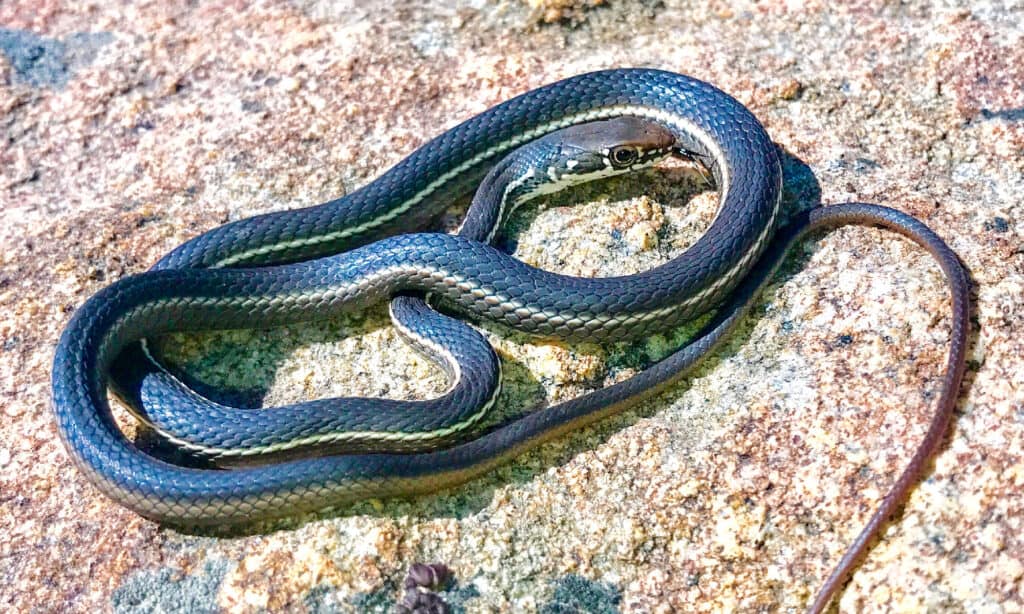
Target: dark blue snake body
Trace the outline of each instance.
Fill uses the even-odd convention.
[[[948,370],[937,412],[925,444],[819,595],[827,603],[880,523],[911,485],[942,434],[962,375],[966,330],[966,278],[953,253],[920,222],[890,209],[857,203],[816,209],[782,230],[773,242],[781,184],[781,170],[775,147],[754,115],[730,97],[700,80],[656,70],[626,69],[585,74],[534,90],[501,104],[441,134],[368,185],[340,199],[313,208],[263,215],[213,229],[173,251],[150,272],[125,278],[97,293],[74,314],[58,343],[53,370],[53,405],[59,430],[75,463],[106,495],[146,516],[173,523],[204,524],[244,523],[362,499],[433,491],[469,480],[533,446],[593,422],[666,389],[730,332],[790,247],[810,230],[850,223],[885,225],[912,238],[934,254],[949,277],[954,297],[954,329]],[[109,368],[121,352],[141,339],[171,331],[279,325],[364,307],[406,291],[429,292],[453,309],[531,333],[573,340],[614,340],[649,334],[699,314],[728,298],[712,321],[688,345],[633,378],[579,398],[527,415],[466,442],[435,451],[317,456],[229,470],[192,468],[160,461],[135,448],[116,426],[106,400]],[[620,116],[637,116],[662,125],[674,134],[676,147],[707,165],[720,191],[719,212],[706,233],[681,256],[651,271],[619,278],[579,279],[536,270],[487,245],[464,237],[433,234],[390,235],[426,224],[454,199],[474,186],[496,161],[520,146],[570,125]],[[484,367],[476,377],[483,380],[495,375]]]

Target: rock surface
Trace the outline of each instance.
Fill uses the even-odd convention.
[[[0,304],[3,308],[0,404],[0,607],[7,611],[388,611],[401,596],[404,571],[415,561],[444,561],[456,577],[444,596],[458,611],[635,612],[792,610],[802,608],[869,515],[921,436],[938,386],[949,331],[948,302],[939,270],[921,249],[882,231],[850,227],[805,241],[733,339],[685,384],[633,411],[528,454],[466,487],[412,500],[369,501],[334,513],[296,519],[274,531],[238,536],[180,534],[143,519],[106,500],[74,469],[56,435],[47,403],[53,345],[73,309],[105,284],[145,269],[173,246],[217,224],[262,212],[315,204],[364,184],[441,130],[519,92],[576,73],[604,67],[650,65],[703,77],[747,104],[787,153],[787,210],[850,200],[879,202],[918,216],[947,239],[971,271],[977,290],[970,364],[953,429],[928,474],[841,595],[841,611],[1021,611],[1024,604],[1024,342],[1024,5],[980,2],[971,10],[914,2],[894,4],[725,3],[462,0],[447,3],[328,1],[101,3],[7,0],[0,5]],[[169,339],[163,345],[195,377],[257,393],[268,404],[342,393],[422,399],[445,388],[442,375],[403,347],[379,307],[365,315],[299,328]],[[714,216],[715,200],[691,173],[671,169],[586,188],[518,214],[503,244],[529,263],[574,275],[610,275],[648,268],[684,250]],[[508,373],[505,413],[561,400],[625,377],[675,346],[679,333],[623,347],[543,345],[488,327]]]

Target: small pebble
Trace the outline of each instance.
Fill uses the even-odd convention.
[[[632,226],[626,233],[625,238],[627,243],[632,247],[638,251],[647,251],[656,248],[659,242],[656,227],[652,222],[646,221],[642,221]]]

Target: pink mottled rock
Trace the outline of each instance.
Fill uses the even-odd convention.
[[[443,561],[456,581],[441,597],[470,611],[520,611],[579,601],[632,612],[801,609],[869,515],[920,439],[942,368],[949,324],[941,276],[927,255],[900,238],[870,229],[844,229],[805,241],[731,343],[683,385],[625,415],[543,448],[461,489],[407,501],[372,501],[245,535],[188,535],[158,526],[110,503],[75,469],[59,443],[47,405],[52,347],[73,309],[98,289],[124,275],[143,271],[167,250],[211,226],[262,212],[313,204],[355,190],[444,128],[531,87],[598,67],[649,65],[700,76],[745,102],[787,153],[787,208],[855,199],[878,202],[917,215],[946,238],[972,272],[977,292],[971,363],[955,423],[931,470],[843,592],[841,611],[1024,609],[1024,401],[1024,229],[1024,73],[1020,14],[993,2],[953,10],[918,1],[896,5],[807,3],[553,2],[368,3],[324,0],[124,4],[7,0],[0,4],[0,349],[0,605],[7,611],[93,611],[116,608],[382,611],[402,597],[401,581],[413,561]],[[165,341],[168,351],[198,377],[220,384],[267,389],[267,403],[341,394],[423,398],[444,390],[444,378],[402,345],[379,308],[362,316],[266,333],[233,332]],[[570,274],[613,275],[649,268],[682,251],[711,220],[715,204],[694,173],[671,169],[582,189],[515,216],[511,246],[528,262]],[[622,379],[679,343],[678,332],[620,348],[544,346],[488,327],[505,363],[504,416]],[[31,34],[56,79],[39,80],[17,44]],[[445,227],[458,225],[455,202]]]

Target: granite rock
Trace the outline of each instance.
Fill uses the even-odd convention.
[[[447,3],[304,0],[118,3],[7,0],[0,4],[0,302],[5,314],[0,332],[0,606],[7,611],[390,611],[410,563],[439,560],[452,569],[456,584],[443,595],[461,612],[800,610],[865,521],[922,435],[937,391],[950,325],[942,275],[926,253],[892,234],[860,227],[837,230],[802,242],[734,338],[685,383],[631,411],[541,448],[462,488],[410,500],[371,501],[244,535],[185,534],[149,522],[105,499],[72,465],[56,434],[48,406],[49,368],[56,339],[74,308],[107,283],[145,269],[172,247],[212,226],[258,213],[315,204],[363,185],[440,131],[517,93],[589,69],[635,65],[656,66],[705,78],[749,106],[786,154],[786,211],[850,200],[878,202],[918,216],[947,239],[972,273],[976,294],[969,367],[953,428],[926,476],[842,594],[840,611],[1020,611],[1024,606],[1024,344],[1024,30],[1019,3],[796,3],[455,0]],[[443,375],[403,346],[379,309],[306,327],[167,338],[162,345],[180,367],[202,381],[238,389],[268,404],[341,393],[422,399],[445,389]],[[710,222],[717,200],[687,168],[671,167],[561,195],[519,213],[499,243],[533,265],[576,275],[615,275],[649,268],[683,251]],[[680,343],[685,329],[620,347],[539,343],[487,326],[509,376],[498,415],[512,415],[625,378]],[[453,230],[461,210],[455,202],[442,227]]]

